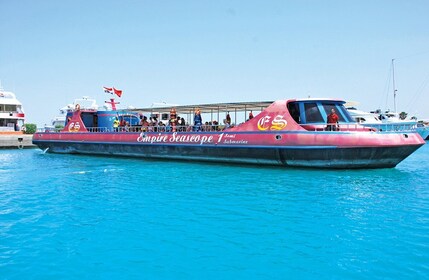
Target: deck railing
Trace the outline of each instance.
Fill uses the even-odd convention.
[[[411,123],[397,124],[399,123],[391,124],[387,123],[379,124],[370,124],[348,123],[340,123],[337,126],[333,125],[328,125],[325,123],[312,123],[310,124],[301,124],[302,127],[309,131],[369,131],[382,133],[385,132],[415,132],[417,127],[417,123]]]

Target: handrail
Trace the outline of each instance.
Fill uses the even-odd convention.
[[[90,132],[100,132],[104,133],[106,132],[110,132],[110,130],[106,127],[87,127],[87,130]]]
[[[385,123],[375,124],[353,123],[339,123],[337,126],[331,125],[337,127],[337,129],[331,131],[366,131],[381,132],[379,133],[386,132],[415,132],[417,127],[417,123]],[[310,123],[308,124],[299,124],[304,128],[309,131],[329,131],[327,123]]]

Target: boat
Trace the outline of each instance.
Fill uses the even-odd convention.
[[[362,111],[357,109],[356,105],[360,103],[352,101],[345,104],[346,108],[349,113],[356,121],[364,126],[374,128],[378,130],[393,130],[414,129],[420,134],[423,139],[429,140],[429,126],[428,122],[423,120],[419,120],[415,117],[408,118],[405,113],[405,117],[396,112],[396,99],[397,91],[395,85],[394,58],[391,63],[392,73],[392,86],[393,91],[394,111],[387,110],[383,112],[381,109],[369,112]]]
[[[425,120],[419,120],[417,124],[417,130],[423,139],[428,140],[429,140],[429,121]]]
[[[371,112],[368,112],[360,110],[353,106],[347,106],[346,108],[348,112],[358,123],[370,125],[371,124],[375,125],[379,125],[383,122],[379,119],[379,115]]]
[[[396,99],[397,91],[395,85],[394,58],[391,63],[392,73],[392,83],[394,106],[394,111],[387,110],[383,111],[380,109],[374,110],[376,111],[367,112],[359,110],[355,107],[358,103],[352,101],[347,103],[346,106],[348,112],[356,121],[364,126],[386,131],[391,130],[405,130],[414,129],[420,134],[423,139],[429,138],[429,128],[423,121],[419,121],[414,117],[408,119],[406,115],[401,117],[399,113],[397,113],[396,108]]]
[[[382,112],[379,110],[368,112],[363,111],[359,110],[355,107],[345,107],[349,113],[356,121],[362,125],[367,127],[371,127],[380,130],[405,130],[414,129],[420,134],[423,139],[427,139],[429,136],[429,126],[423,121],[419,121],[416,119],[401,119],[398,113],[396,113],[389,111]]]
[[[69,104],[59,109],[59,114],[52,118],[50,125],[45,125],[44,128],[46,130],[53,131],[57,130],[58,131],[62,130],[66,124],[66,118],[69,113],[73,111],[77,103],[82,109],[87,110],[100,110],[98,109],[111,110],[112,105],[108,102],[102,107],[98,106],[96,99],[92,98],[88,96],[83,96],[82,98],[78,98],[73,101],[74,102]]]
[[[368,128],[356,122],[347,111],[343,100],[327,98],[308,98],[271,101],[182,105],[171,108],[138,108],[126,111],[114,110],[102,111],[94,109],[83,109],[77,104],[72,112],[69,112],[64,129],[58,132],[46,131],[38,131],[33,136],[33,143],[48,153],[138,157],[148,159],[182,160],[298,167],[343,169],[356,168],[392,168],[409,156],[426,142],[413,128],[408,129],[387,131]],[[170,113],[170,122],[167,126],[159,122],[140,124],[133,121],[115,128],[113,124],[120,116],[143,120],[154,111]],[[338,131],[326,131],[326,123],[328,114],[333,108],[338,112],[339,120]],[[192,119],[197,109],[211,121],[196,125]],[[247,113],[256,112],[254,118],[247,118]],[[180,125],[175,121],[180,118],[185,121]]]
[[[23,128],[25,120],[25,115],[23,107],[20,101],[16,97],[14,93],[9,91],[5,91],[0,85],[0,133],[8,133],[19,132]]]

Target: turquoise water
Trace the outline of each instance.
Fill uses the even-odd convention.
[[[140,160],[135,159],[46,154],[39,150],[0,150],[0,279],[7,279],[291,279],[427,279],[429,272],[429,146],[425,145],[394,169],[337,171],[273,168],[216,164]]]

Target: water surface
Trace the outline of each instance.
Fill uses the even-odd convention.
[[[138,159],[45,154],[40,150],[0,150],[0,279],[105,279],[116,278],[139,279],[279,279],[291,278],[324,279],[425,279],[429,272],[429,147],[425,145],[395,168],[372,170],[311,170],[184,162],[152,161]]]

